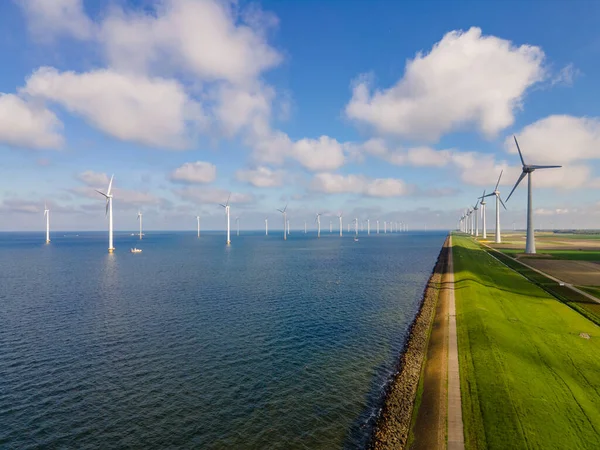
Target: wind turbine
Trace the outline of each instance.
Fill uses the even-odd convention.
[[[338,214],[339,222],[339,234],[341,238],[343,235],[343,218],[342,220],[343,215],[341,211],[339,215]]]
[[[284,229],[283,227],[284,240],[287,240],[287,235],[289,232],[289,222],[286,217],[287,203],[286,206],[281,210],[282,209],[278,209],[276,210],[282,213],[283,217]]]
[[[237,236],[239,236],[239,216],[238,216],[234,219],[236,220],[237,232]]]
[[[487,235],[486,214],[486,204],[485,200],[486,196],[485,190],[484,189],[483,194],[480,198],[479,197],[481,207],[482,229],[482,239],[487,239]]]
[[[478,237],[479,235],[479,224],[478,215],[479,207],[479,202],[477,199],[475,206],[474,205],[473,210],[475,229],[475,234],[474,232],[475,237]]]
[[[196,216],[197,222],[197,237],[200,237],[200,216]]]
[[[367,234],[370,235],[370,219],[367,219]]]
[[[317,224],[318,232],[318,238],[320,238],[321,228],[321,223],[320,219],[321,213],[317,213],[316,215],[316,219],[315,220]],[[330,224],[331,226],[331,221]]]
[[[555,165],[527,165],[524,161],[516,136],[513,135],[522,164],[522,172],[511,192],[507,198],[508,201],[515,189],[526,175],[528,178],[528,194],[527,217],[527,232],[525,253],[530,254],[536,254],[533,221],[532,187],[532,179],[531,174],[538,169],[560,168],[563,166]]]
[[[225,209],[227,220],[227,237],[226,244],[229,245],[231,244],[230,237],[230,207],[229,203],[231,195],[231,193],[230,193],[227,200],[226,204],[221,204],[219,205],[225,208]]]
[[[500,219],[500,203],[506,211],[506,207],[500,196],[500,192],[498,191],[498,187],[503,173],[503,169],[499,176],[497,183],[493,192],[483,196],[485,197],[496,196],[496,218],[495,243],[501,243]]]
[[[332,222],[330,219],[330,225],[329,223],[330,227],[329,225],[330,235],[332,232]]]
[[[380,230],[379,224],[379,220],[376,220],[376,234],[379,234]]]
[[[307,232],[307,223],[305,219],[304,224],[304,234],[308,233]]]
[[[358,233],[358,219],[356,218],[354,219],[355,227],[355,234],[357,237]]]
[[[50,228],[49,221],[50,210],[48,209],[46,204],[45,203],[44,216],[46,219],[46,243],[48,243],[50,242],[50,238],[49,229]]]
[[[269,217],[265,218],[265,235],[268,236],[268,218]]]
[[[112,175],[109,183],[108,188],[106,193],[100,192],[102,191],[96,190],[96,191],[105,197],[106,201],[105,216],[108,215],[109,221],[109,245],[108,252],[112,254],[115,250],[113,244],[113,224],[112,201],[113,197],[112,192],[112,186],[114,175]]]
[[[384,221],[384,234],[387,234],[387,221]]]
[[[139,224],[139,237],[141,241],[143,235],[142,232],[142,215],[141,211],[138,211],[137,220],[138,218]]]

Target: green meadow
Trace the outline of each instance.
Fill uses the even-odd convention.
[[[495,259],[470,238],[454,235],[453,241],[459,353],[466,449],[540,448],[547,449],[600,449],[600,329],[593,322],[553,297],[543,289]]]

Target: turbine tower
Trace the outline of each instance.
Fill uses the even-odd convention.
[[[479,198],[481,206],[482,229],[482,239],[487,239],[487,235],[486,214],[486,204],[485,200],[486,194],[484,189],[483,194],[480,198]]]
[[[226,244],[229,245],[231,244],[230,235],[230,207],[229,203],[231,195],[230,193],[229,195],[226,204],[221,204],[219,205],[225,208],[225,209],[227,221],[227,235]]]
[[[304,224],[304,234],[308,233],[307,232],[307,223],[305,219]]]
[[[370,219],[367,219],[367,234],[370,235]]]
[[[49,219],[50,211],[45,204],[44,214],[46,221],[46,243],[49,243],[50,241],[50,233],[49,228],[50,230],[50,224]]]
[[[380,230],[379,224],[379,220],[377,220],[376,223],[376,234],[379,234]]]
[[[500,205],[502,205],[506,211],[506,207],[500,196],[500,192],[498,191],[498,187],[503,173],[503,169],[499,176],[497,183],[493,192],[489,194],[485,195],[485,197],[494,196],[496,197],[496,214],[495,218],[496,222],[495,237],[495,243],[501,243],[500,217]]]
[[[114,175],[112,175],[109,183],[108,188],[106,193],[100,192],[102,191],[96,190],[96,191],[105,197],[106,201],[105,216],[108,215],[109,223],[109,245],[108,252],[112,254],[115,250],[113,244],[113,224],[112,201],[113,197],[112,192],[112,186]]]
[[[200,237],[200,216],[196,216],[197,222],[197,237]]]
[[[343,214],[340,212],[339,216],[338,214],[339,222],[339,234],[341,238],[343,235],[343,218],[342,220]]]
[[[139,222],[139,237],[141,241],[143,235],[142,230],[142,215],[141,211],[138,211],[137,219]]]
[[[281,210],[282,209],[278,209],[276,210],[283,214],[283,221],[284,225],[283,230],[284,240],[287,240],[287,235],[289,232],[289,222],[286,217],[287,203],[286,206]]]
[[[332,232],[332,222],[330,219],[330,225],[329,223],[330,227],[329,225],[330,235]]]
[[[238,216],[235,218],[236,222],[237,232],[237,236],[239,236],[239,230],[240,232],[239,225],[239,216]]]
[[[536,254],[533,221],[532,187],[532,178],[531,176],[534,171],[539,169],[560,168],[563,166],[555,165],[527,165],[524,161],[516,136],[514,136],[515,143],[522,163],[522,172],[511,192],[507,198],[508,201],[515,189],[526,175],[528,178],[528,193],[527,216],[527,233],[525,254]]]
[[[384,221],[384,234],[387,234],[387,221]]]
[[[358,233],[358,219],[356,218],[354,219],[355,227],[355,234],[357,237]]]
[[[268,218],[265,218],[265,235],[268,236]]]
[[[475,237],[478,237],[479,235],[479,224],[478,215],[479,207],[479,202],[477,199],[475,206],[474,205],[473,210],[475,229],[475,234],[474,232]]]
[[[320,219],[321,213],[317,213],[316,215],[316,219],[315,220],[317,224],[318,238],[320,238],[321,228],[321,223]],[[330,229],[331,227],[331,221],[330,223]]]

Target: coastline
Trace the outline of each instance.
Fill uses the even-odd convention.
[[[449,236],[444,243],[424,291],[419,309],[410,327],[409,335],[397,365],[398,369],[386,392],[382,408],[373,430],[368,448],[373,450],[392,449],[402,449],[407,446],[410,432],[414,406],[428,348],[430,335],[442,287],[442,278],[447,268],[448,256]]]

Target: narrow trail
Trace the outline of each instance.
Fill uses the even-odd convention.
[[[450,240],[448,259],[448,277],[446,285],[449,292],[448,299],[448,312],[449,316],[448,329],[449,333],[448,340],[448,422],[448,450],[464,450],[465,446],[464,439],[459,370],[457,338],[455,295],[454,290],[454,275],[452,249],[452,236]]]

